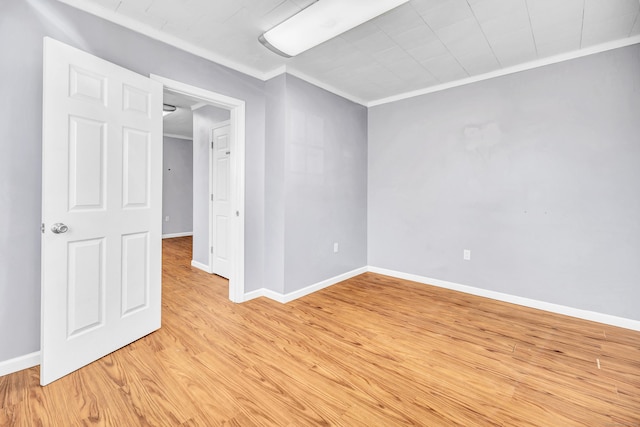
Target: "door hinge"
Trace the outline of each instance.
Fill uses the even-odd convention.
[[[210,253],[213,254],[213,246],[211,246],[210,249]]]
[[[239,211],[236,211],[236,216],[239,217]]]
[[[211,196],[211,201],[215,200],[214,199],[213,194],[209,195]]]
[[[44,234],[45,232],[45,225],[43,222],[41,225],[41,233]]]
[[[211,147],[213,150],[214,146],[214,141],[211,141]]]

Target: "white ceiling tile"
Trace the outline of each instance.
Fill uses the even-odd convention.
[[[351,42],[352,45],[359,49],[363,51],[369,51],[374,52],[389,49],[395,47],[396,43],[386,34],[380,30],[375,32],[364,38]]]
[[[176,27],[189,24],[189,23],[194,21],[199,17],[197,9],[190,7],[191,0],[154,0],[146,11],[149,15],[169,21],[172,27]]]
[[[252,15],[262,17],[268,15],[268,14],[281,6],[286,3],[292,3],[288,0],[274,0],[254,1],[247,0],[239,2],[242,7],[246,7],[250,9]],[[218,3],[236,3],[232,0],[218,0],[214,1],[208,0],[200,0],[213,4],[216,8]]]
[[[342,38],[334,38],[323,43],[303,53],[300,57],[314,56],[326,59],[334,63],[336,59],[352,53],[356,51],[356,47]]]
[[[442,42],[438,38],[423,45],[408,49],[407,48],[407,53],[415,59],[420,62],[444,55],[449,54],[449,52]]]
[[[327,70],[322,73],[324,78],[329,79],[334,79],[332,80],[338,79],[343,75],[353,69],[347,66],[338,66]]]
[[[495,56],[476,52],[467,52],[469,53],[454,54],[458,60],[467,72],[472,75],[477,74],[481,74],[495,70],[500,68],[500,65]]]
[[[428,11],[439,6],[445,5],[451,0],[410,0],[409,4],[418,14],[422,15]]]
[[[563,40],[563,41],[571,39],[576,41],[577,43],[576,49],[578,49],[580,44],[580,40],[582,36],[582,24],[581,20],[576,20],[574,21],[567,21],[564,25],[558,26],[559,25],[534,26],[533,29],[534,39],[537,45],[543,44],[546,45],[552,44],[556,40]]]
[[[146,11],[153,2],[153,0],[118,0],[119,4],[117,10],[122,13],[126,13],[127,11],[134,10],[143,12]]]
[[[613,17],[603,21],[587,23],[585,20],[583,30],[582,43],[582,47],[586,47],[592,45],[609,41],[626,37],[630,34],[636,20],[637,13],[630,14]]]
[[[270,10],[264,12],[264,13],[261,17],[261,22],[264,22],[268,26],[267,30],[279,24],[290,17],[298,13],[302,8],[296,3],[292,1],[288,0],[282,2],[275,7]],[[252,10],[252,14],[257,14],[262,13],[258,11]]]
[[[631,36],[640,34],[640,12],[636,17],[635,23],[629,35]]]
[[[488,56],[491,60],[495,61],[492,51],[478,23],[474,18],[471,18],[437,30],[436,32],[448,50],[459,60],[463,57],[470,57]]]
[[[205,0],[194,0],[198,2],[197,10],[197,14],[202,17],[206,16],[208,18],[210,25],[213,23],[223,23],[226,21],[241,9],[245,8],[245,1],[239,1],[235,2],[227,0],[223,1],[217,1],[213,2]],[[123,0],[126,1],[130,1],[135,3],[144,2],[149,2],[149,0]]]
[[[375,34],[384,34],[383,31],[374,24],[373,21],[368,21],[363,24],[356,26],[358,27],[353,28],[345,33],[340,34],[338,37],[352,43],[355,43],[361,40],[363,40]]]
[[[527,0],[527,6],[533,27],[543,27],[553,25],[562,25],[566,22],[582,21],[583,13],[584,0]]]
[[[388,64],[387,67],[393,73],[404,81],[409,82],[414,82],[421,81],[419,82],[436,81],[436,79],[420,64],[411,58],[407,60],[398,61],[392,64]]]
[[[156,28],[162,28],[167,21],[166,19],[153,16],[145,12],[154,0],[124,0],[118,5],[117,12],[119,13]]]
[[[435,32],[443,43],[447,46],[451,44],[476,38],[480,38],[484,39],[484,35],[481,28],[475,18],[471,17],[464,20],[456,22],[450,25],[436,29]]]
[[[120,4],[120,0],[94,0],[95,3],[110,10],[116,10]]]
[[[501,16],[488,20],[480,22],[480,26],[489,41],[496,38],[502,38],[506,34],[518,32],[524,30],[531,32],[530,22],[527,13],[513,16]]]
[[[294,3],[301,9],[303,9],[309,6],[314,3],[315,3],[316,0],[290,0]]]
[[[507,34],[501,37],[491,41],[491,46],[494,53],[503,67],[519,64],[537,59],[536,49],[531,31],[527,28],[522,30]]]
[[[340,35],[339,37],[346,40],[351,42],[355,42],[360,40],[366,38],[375,33],[379,33],[380,29],[371,21],[368,21]]]
[[[449,0],[449,1],[438,3],[433,7],[425,10],[420,13],[430,27],[434,30],[451,25],[469,18],[473,18],[473,15],[468,3],[464,0]]]
[[[373,85],[379,85],[384,86],[387,84],[397,84],[401,83],[401,79],[398,77],[385,67],[377,63],[373,63],[368,66],[365,76]]]
[[[585,24],[606,21],[619,16],[631,14],[635,16],[640,8],[640,2],[637,0],[585,0],[584,13],[584,20]]]
[[[449,81],[460,79],[468,77],[467,73],[457,60],[450,54],[432,58],[428,60],[421,62],[424,67],[442,83]]]
[[[425,25],[424,21],[420,15],[408,4],[404,4],[372,20],[372,22],[386,33],[392,36]]]
[[[580,49],[580,36],[563,39],[556,39],[550,42],[542,43],[537,43],[536,48],[537,48],[538,56],[541,58],[551,56],[576,50]]]
[[[407,52],[397,46],[390,47],[392,48],[372,53],[372,56],[377,62],[384,65],[388,64],[392,64],[397,61],[412,59],[407,53]]]
[[[390,37],[400,46],[406,50],[417,48],[435,40],[438,40],[436,35],[425,25],[420,26],[412,29],[395,35]]]
[[[408,90],[416,90],[424,88],[430,86],[438,84],[439,80],[423,67],[421,74],[414,78],[406,81],[413,86]]]
[[[224,26],[220,25],[215,25],[215,21],[213,19],[210,15],[204,15],[200,17],[188,27],[188,39],[200,43],[206,43],[210,41],[214,41],[222,35],[227,35],[231,34]],[[212,29],[212,25],[216,26],[216,30]]]
[[[528,15],[527,8],[525,0],[484,0],[475,2],[471,5],[474,16],[481,22],[495,19],[502,16],[517,16],[523,14],[526,16]]]
[[[344,54],[339,56],[334,55],[330,57],[330,61],[337,64],[354,69],[358,68],[361,64],[366,63],[371,61],[371,55],[362,52],[354,48],[348,51]]]

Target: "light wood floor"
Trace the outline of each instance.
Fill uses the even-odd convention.
[[[261,298],[240,305],[229,302],[227,282],[189,267],[191,238],[179,238],[164,241],[164,285],[162,329],[42,389],[38,384],[38,367],[0,378],[0,425],[37,426],[109,425],[114,426],[247,426],[258,425],[291,426],[338,425],[346,426],[449,425],[569,426],[640,427],[640,333],[543,312],[368,273],[285,305]]]

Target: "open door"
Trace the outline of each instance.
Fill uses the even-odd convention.
[[[46,37],[44,45],[43,133],[42,272],[41,384],[45,385],[158,329],[161,323],[162,84]]]
[[[209,186],[212,190],[211,197],[212,223],[210,226],[211,234],[210,240],[212,244],[210,260],[211,272],[229,279],[231,270],[230,265],[229,234],[231,210],[230,205],[231,188],[230,187],[231,157],[230,126],[228,121],[217,125],[211,132],[211,160],[210,164],[212,181]]]

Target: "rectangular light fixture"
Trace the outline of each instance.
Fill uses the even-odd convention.
[[[378,16],[410,0],[319,0],[288,19],[269,30],[259,37],[260,42],[273,51],[285,57],[293,57],[303,52]]]

